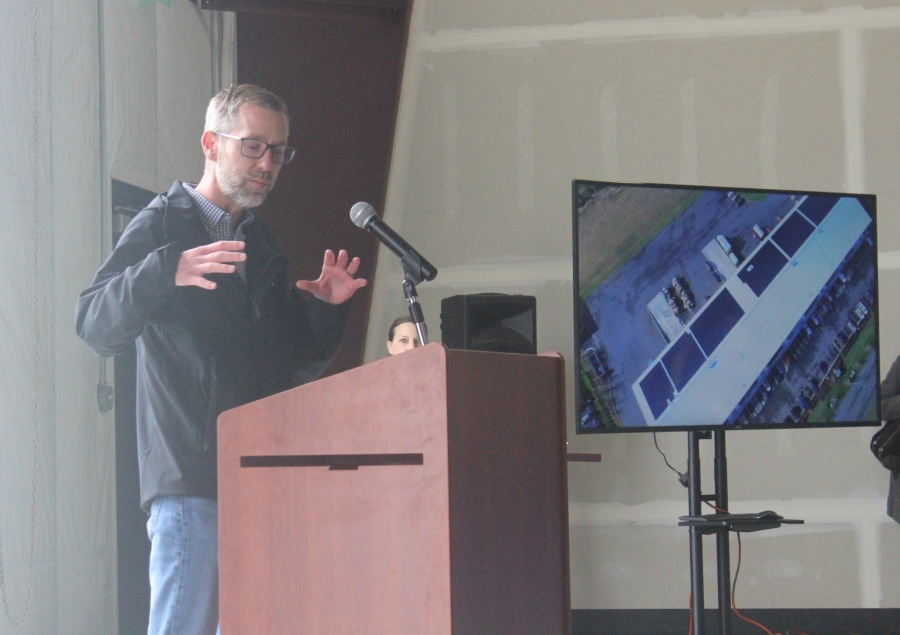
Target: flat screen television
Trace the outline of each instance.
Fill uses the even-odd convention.
[[[577,433],[880,425],[879,388],[876,217],[875,196],[869,195],[650,184],[632,184],[573,180],[573,220]]]

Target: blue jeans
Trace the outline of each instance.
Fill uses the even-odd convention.
[[[158,498],[152,504],[147,529],[151,544],[149,575],[151,590],[150,614],[148,635],[214,635],[218,633],[218,564],[217,501],[208,499],[178,496]]]

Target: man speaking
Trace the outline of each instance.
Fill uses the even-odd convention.
[[[367,281],[355,277],[360,259],[326,250],[320,278],[291,285],[287,279],[287,263],[271,230],[251,210],[261,204],[296,151],[287,145],[289,126],[287,107],[278,96],[255,85],[236,85],[217,94],[209,104],[201,144],[206,159],[203,175],[198,184],[177,181],[131,221],[115,249],[77,302],[76,333],[97,353],[110,357],[137,343],[137,428],[142,508],[149,513],[151,605],[149,635],[212,635],[218,629],[216,422],[220,412],[310,381],[322,371],[341,344],[348,308],[346,302]]]

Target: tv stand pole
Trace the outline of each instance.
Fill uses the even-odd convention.
[[[704,612],[702,535],[715,533],[717,542],[717,561],[718,603],[720,623],[719,635],[731,635],[731,582],[729,532],[752,532],[778,528],[784,524],[803,524],[804,520],[786,519],[772,511],[747,514],[732,514],[728,512],[727,468],[724,430],[710,431],[689,431],[688,436],[688,481],[690,514],[679,518],[679,526],[688,526],[690,531],[691,583],[692,598],[691,617],[695,635],[705,635]],[[699,440],[714,438],[715,460],[715,493],[711,495],[702,495],[699,449]],[[714,514],[702,514],[702,502],[711,502],[716,509]]]
[[[689,516],[703,516],[702,504],[709,500],[719,510],[728,510],[727,470],[725,430],[711,432],[688,431]],[[694,635],[705,635],[702,537],[705,533],[699,525],[689,524],[690,550],[691,589],[692,595],[691,614]],[[732,635],[731,617],[730,558],[729,527],[723,531],[716,531],[718,600],[720,626],[719,631],[720,635]],[[711,495],[702,495],[699,444],[701,439],[709,439],[713,436],[715,449],[714,470],[715,493]]]
[[[731,614],[731,579],[729,531],[716,532],[718,597],[720,630],[720,635],[731,635],[732,629]],[[718,430],[713,432],[714,444],[714,460],[715,506],[722,510],[729,510],[727,478],[727,466],[725,436],[725,430]]]

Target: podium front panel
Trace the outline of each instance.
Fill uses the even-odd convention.
[[[219,419],[220,616],[223,635],[397,635],[464,635],[489,632],[499,635],[563,635],[569,632],[568,564],[563,365],[559,358],[448,350],[436,343],[225,412]]]
[[[446,386],[442,355],[423,350],[424,355],[408,353],[401,365],[385,359],[222,414],[219,422],[220,614],[223,634],[258,635],[369,635],[405,633],[450,634],[448,509],[446,451]],[[421,454],[422,464],[362,465],[357,469],[331,469],[327,466],[239,467],[241,457],[376,457]]]

